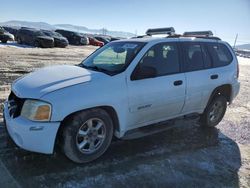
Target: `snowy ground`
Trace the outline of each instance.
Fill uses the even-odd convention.
[[[194,120],[179,120],[175,122],[179,127],[153,135],[138,139],[127,141],[119,140],[113,142],[107,152],[98,160],[88,164],[80,165],[74,164],[67,159],[57,149],[54,155],[42,155],[29,152],[20,149],[14,145],[8,137],[0,119],[0,177],[1,187],[114,187],[250,187],[250,90],[250,59],[239,58],[240,66],[240,72],[241,90],[238,96],[234,102],[228,109],[224,119],[215,129],[207,130],[200,129]],[[18,77],[35,69],[45,66],[57,64],[74,64],[79,63],[82,59],[95,50],[95,47],[88,46],[84,47],[75,47],[71,46],[65,49],[56,48],[50,49],[30,48],[26,46],[20,46],[16,44],[4,45],[0,45],[0,104],[8,95],[11,82]]]

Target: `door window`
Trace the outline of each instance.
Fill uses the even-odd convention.
[[[205,45],[201,45],[203,58],[204,66],[205,69],[213,67],[212,66],[212,61],[207,49]]]
[[[152,47],[148,50],[140,61],[134,73],[134,75],[137,79],[141,79],[145,78],[162,76],[177,73],[180,71],[179,58],[177,46],[175,43],[160,43]],[[152,74],[154,71],[154,75],[148,76],[147,73]]]
[[[188,71],[194,71],[203,69],[203,61],[202,54],[201,45],[196,43],[184,43],[183,46],[183,53],[185,61],[185,70]]]

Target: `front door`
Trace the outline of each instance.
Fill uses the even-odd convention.
[[[184,104],[185,94],[185,87],[186,83],[185,78],[185,74],[180,72],[180,67],[179,58],[178,47],[176,43],[161,43],[153,46],[149,49],[140,61],[131,76],[128,76],[127,82],[129,102],[129,126],[137,127],[163,120],[176,116],[180,113],[182,109]]]

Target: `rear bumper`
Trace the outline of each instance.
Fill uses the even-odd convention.
[[[4,118],[6,127],[9,134],[13,141],[20,147],[26,150],[42,153],[48,154],[52,154],[54,149],[55,141],[57,132],[60,125],[60,122],[34,122],[21,117],[21,116],[14,118],[10,117],[8,110],[7,103],[7,101],[4,105]]]
[[[231,104],[233,100],[238,94],[240,90],[240,82],[236,81],[233,85],[232,83],[232,93],[230,101],[230,105]]]

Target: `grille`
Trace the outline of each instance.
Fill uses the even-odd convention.
[[[24,104],[25,99],[20,98],[16,96],[12,91],[8,98],[8,107],[9,113],[12,118],[16,118],[16,117],[20,116],[23,104]]]

